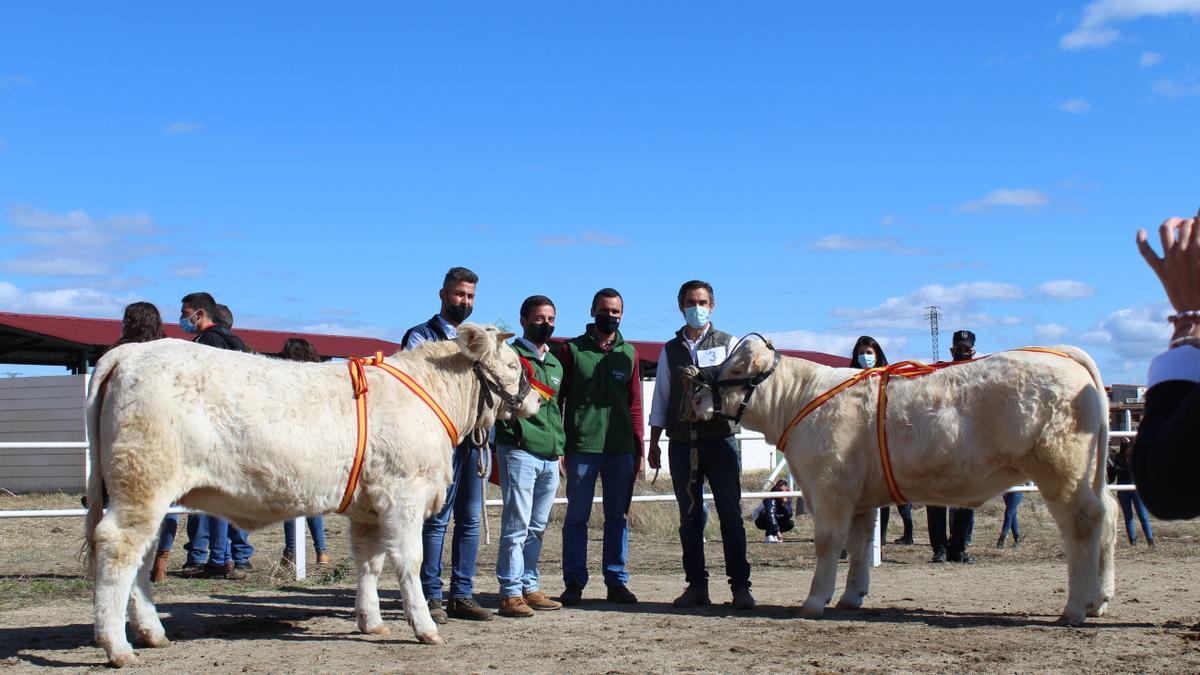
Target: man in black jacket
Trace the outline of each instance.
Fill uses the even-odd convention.
[[[248,541],[248,533],[215,515],[189,515],[187,528],[189,541],[185,547],[189,553],[183,572],[190,576],[220,577],[233,580],[245,579],[247,571],[253,568],[250,559],[254,548]],[[229,327],[218,322],[218,306],[212,295],[206,292],[190,293],[182,299],[180,326],[185,332],[196,335],[193,342],[221,349],[246,351],[245,344]],[[225,306],[221,306],[228,315],[228,323],[232,325],[232,315]]]
[[[931,562],[940,563],[948,561],[971,564],[975,562],[974,558],[967,550],[973,533],[974,521],[974,509],[955,507],[949,509],[949,526],[950,534],[947,538],[947,506],[926,505],[927,523],[933,555]],[[951,350],[952,360],[956,362],[969,361],[975,357],[975,334],[967,330],[959,330],[954,333]]]
[[[1195,478],[1200,475],[1200,351],[1200,273],[1200,216],[1192,218],[1170,218],[1161,225],[1159,232],[1164,255],[1160,259],[1150,246],[1144,230],[1138,230],[1137,241],[1141,254],[1160,280],[1175,311],[1169,319],[1174,328],[1168,351],[1155,358],[1150,366],[1144,416],[1140,424],[1133,454],[1133,472],[1138,491],[1147,509],[1158,518],[1185,519],[1200,516],[1200,492],[1195,487]]]

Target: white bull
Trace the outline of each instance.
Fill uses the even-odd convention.
[[[351,380],[346,363],[299,363],[211,348],[176,339],[116,347],[101,360],[94,372],[87,410],[92,470],[89,482],[85,553],[95,580],[95,637],[114,667],[138,662],[124,631],[127,617],[139,644],[155,648],[169,644],[151,597],[148,575],[159,523],[172,502],[227,518],[240,527],[252,529],[301,515],[334,512],[344,496],[355,455],[357,419]],[[443,643],[422,594],[418,574],[422,557],[421,522],[441,506],[452,474],[449,431],[425,402],[382,369],[366,365],[368,436],[359,485],[347,512],[358,581],[356,605],[357,628],[366,633],[389,634],[380,616],[377,585],[386,554],[399,574],[406,618],[421,643]],[[487,326],[464,325],[454,341],[431,343],[385,360],[413,378],[442,408],[462,438],[474,430],[490,427],[498,416],[527,416],[537,411],[538,394],[526,389],[519,401],[513,393],[525,379],[516,353],[502,343],[511,335]],[[106,488],[109,508],[101,510]]]
[[[1068,567],[1069,593],[1062,619],[1073,624],[1103,613],[1114,591],[1115,502],[1104,485],[1108,430],[1108,402],[1098,371],[1087,353],[1072,347],[1056,347],[1067,356],[1023,351],[1004,352],[914,378],[891,377],[887,387],[886,439],[896,487],[906,499],[918,503],[975,507],[1027,478],[1035,481],[1061,532]],[[812,400],[862,371],[824,366],[785,356],[753,392],[742,417],[744,427],[763,432],[768,442],[786,445],[785,456],[815,521],[816,570],[802,613],[819,616],[834,595],[838,552],[846,548],[851,556],[847,581],[837,607],[860,608],[869,590],[869,556],[876,508],[894,503],[884,473],[877,430],[878,374],[841,392],[800,421],[781,439],[790,421]],[[706,420],[714,415],[713,382],[720,392],[720,410],[736,411],[746,395],[748,383],[720,384],[767,373],[776,357],[770,343],[750,338],[718,369],[690,369],[684,374],[693,392],[683,416]]]

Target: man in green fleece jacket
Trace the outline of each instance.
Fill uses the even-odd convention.
[[[542,396],[543,401],[538,413],[527,419],[499,421],[496,426],[497,462],[503,506],[496,572],[500,589],[500,614],[507,617],[522,618],[534,616],[534,610],[558,610],[562,604],[552,600],[540,590],[538,563],[544,534],[559,481],[559,459],[563,454],[565,438],[557,391],[562,384],[563,368],[557,357],[549,351],[547,343],[554,330],[556,309],[549,297],[535,294],[524,301],[520,309],[520,323],[524,334],[510,344],[527,366],[533,386]]]
[[[566,436],[565,461],[568,506],[563,528],[563,571],[566,588],[559,599],[566,605],[578,604],[588,580],[587,553],[588,526],[597,476],[602,480],[604,525],[602,563],[608,601],[627,604],[638,602],[636,597],[627,587],[628,511],[635,476],[641,471],[643,423],[641,387],[638,356],[632,345],[625,342],[618,329],[623,313],[623,299],[617,291],[607,287],[595,293],[590,311],[594,320],[580,336],[566,342],[560,354],[564,375],[561,398]]]

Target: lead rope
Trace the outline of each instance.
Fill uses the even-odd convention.
[[[485,544],[491,545],[490,532],[490,522],[488,518],[486,502],[487,500],[488,478],[490,475],[490,453],[485,439],[483,447],[479,448],[479,456],[476,469],[478,475],[481,479],[481,518],[484,524],[485,538]]]
[[[690,431],[689,476],[689,486],[695,483],[699,468],[699,454],[697,442],[698,433],[696,424],[692,422],[689,426]],[[696,496],[689,488],[689,507],[688,511],[689,515],[693,513],[696,507]],[[703,484],[701,481],[701,502],[703,498]]]

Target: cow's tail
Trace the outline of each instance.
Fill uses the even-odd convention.
[[[87,483],[86,496],[85,540],[80,551],[88,576],[94,577],[95,567],[95,530],[104,512],[106,497],[103,466],[100,427],[100,418],[109,380],[115,372],[118,359],[111,357],[102,358],[95,368],[92,375],[87,400],[85,419],[89,448],[90,470]]]
[[[1095,386],[1095,410],[1099,418],[1096,433],[1096,445],[1094,449],[1094,459],[1095,463],[1093,479],[1093,488],[1096,494],[1103,497],[1107,489],[1106,465],[1109,441],[1110,422],[1108,397],[1098,367],[1088,353],[1076,347],[1065,346],[1056,348],[1068,354],[1075,361],[1085,368],[1092,378]]]

